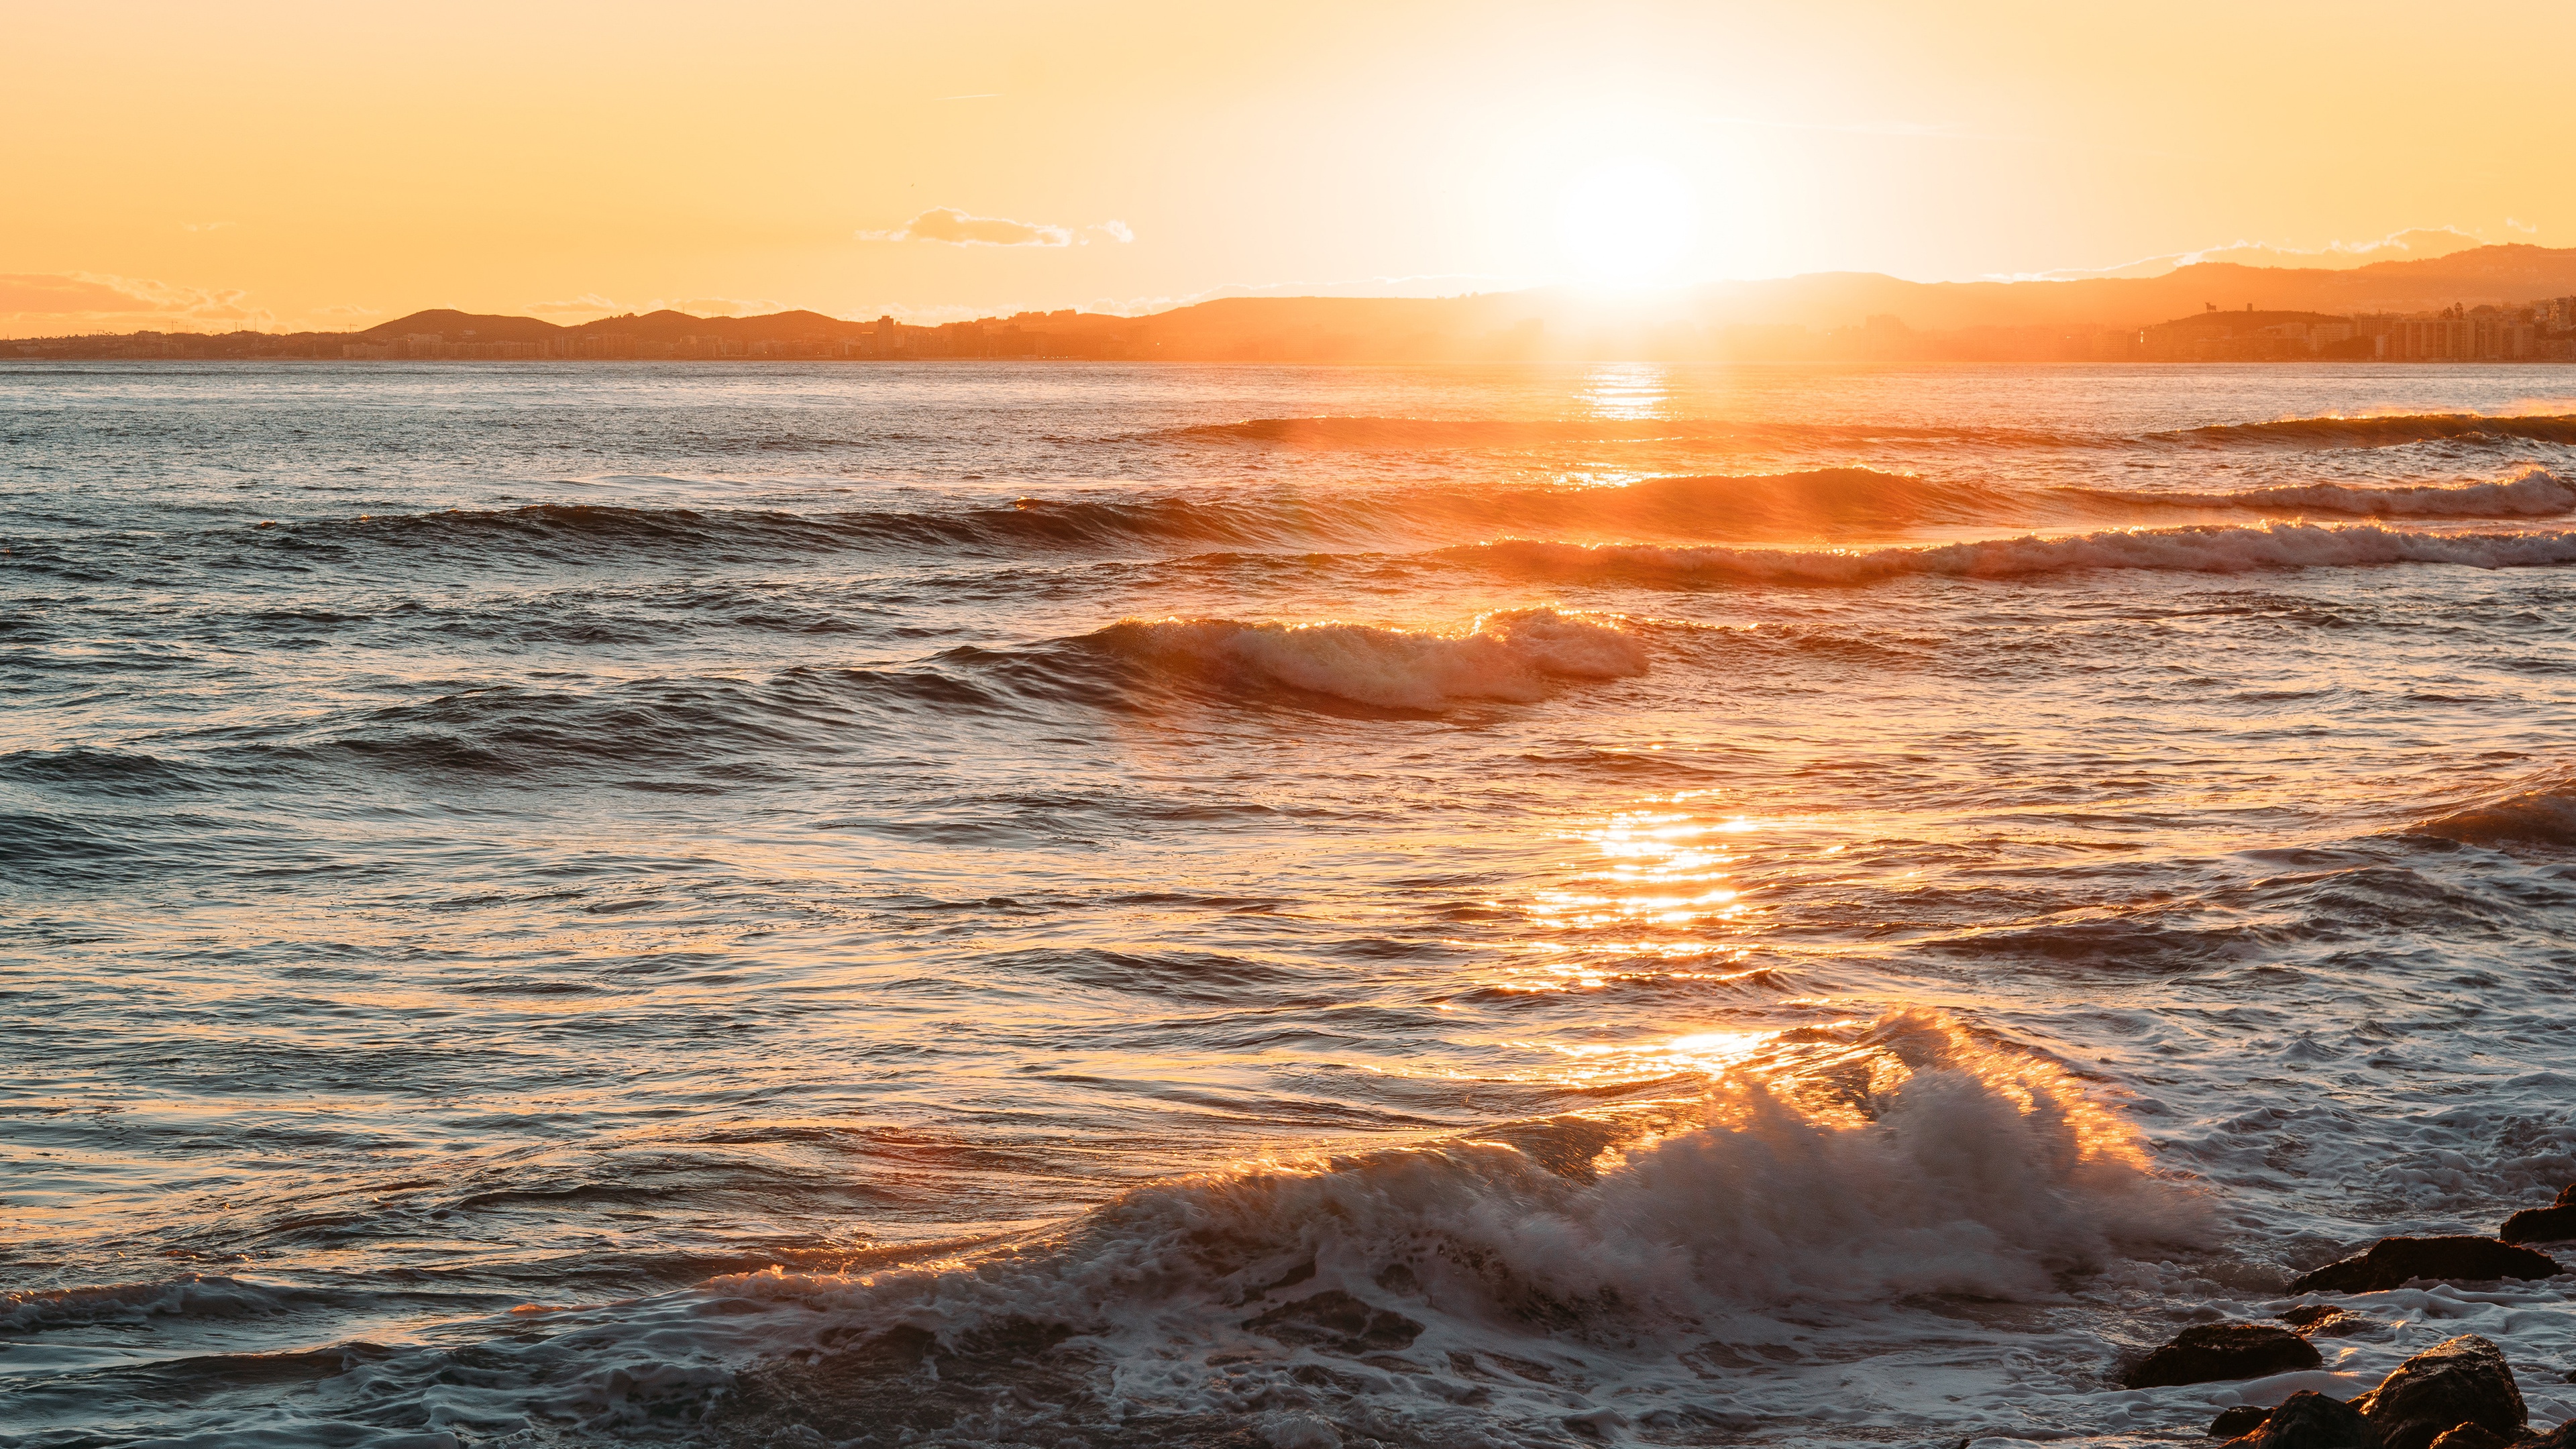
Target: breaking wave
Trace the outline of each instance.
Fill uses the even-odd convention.
[[[2207,426],[2163,434],[2163,438],[2218,444],[2246,443],[2336,448],[2385,446],[2452,439],[2516,439],[2576,445],[2576,414],[2544,415],[2493,415],[2452,413],[2343,417],[2332,416]]]
[[[1645,673],[1649,665],[1643,646],[1617,626],[1542,608],[1487,613],[1464,634],[1439,634],[1343,623],[1286,624],[1217,619],[1128,620],[1084,637],[1087,644],[1167,675],[1237,686],[1292,688],[1386,708],[1436,711],[1466,700],[1537,701],[1569,681],[1616,679]]]
[[[1670,1360],[1696,1331],[1761,1335],[1766,1313],[1793,1305],[1799,1322],[1889,1313],[1910,1294],[2029,1300],[2053,1295],[2060,1274],[2098,1269],[2151,1247],[2193,1242],[2206,1230],[2200,1201],[2149,1173],[2137,1132],[2048,1061],[1984,1043],[1940,1014],[1897,1010],[1868,1026],[1821,1032],[1812,1059],[1770,1081],[1757,1070],[1717,1082],[1691,1119],[1625,1144],[1551,1155],[1496,1141],[1460,1142],[1210,1175],[1132,1191],[1059,1231],[977,1256],[861,1277],[765,1272],[709,1282],[704,1291],[820,1310],[828,1336],[858,1349],[746,1373],[729,1409],[778,1429],[814,1401],[847,1400],[870,1379],[887,1379],[945,1351],[958,1357],[938,1378],[954,1379],[997,1340],[1023,1392],[1052,1359],[1071,1367],[1105,1351],[1115,1362],[1066,1385],[1103,1398],[1090,1411],[1128,1421],[1215,1413],[1254,1423],[1310,1399],[1297,1385],[1331,1384],[1344,1425],[1450,1416],[1489,1429],[1498,1419],[1583,1428],[1548,1366],[1510,1353]],[[1623,1400],[1629,1415],[1674,1414],[1669,1387]],[[1630,1421],[1591,1414],[1593,1430]]]
[[[2004,578],[2101,569],[2138,569],[2205,572],[2432,563],[2488,568],[2553,566],[2576,562],[2576,531],[2449,534],[2406,531],[2365,524],[2333,526],[2277,522],[2259,527],[2206,526],[2108,531],[2061,537],[2034,536],[1946,545],[1858,550],[1808,550],[1600,545],[1514,540],[1439,550],[1438,557],[1527,577],[1627,577],[1678,584],[1716,581],[1789,584],[1863,584],[1905,577]]]

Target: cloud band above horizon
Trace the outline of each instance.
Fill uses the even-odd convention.
[[[955,246],[1016,246],[1063,247],[1089,242],[1094,234],[1122,243],[1133,241],[1133,231],[1122,221],[1112,220],[1089,227],[1078,228],[974,215],[949,206],[928,209],[899,228],[856,232],[859,240],[885,242],[929,242]]]

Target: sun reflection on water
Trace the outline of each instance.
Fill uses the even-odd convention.
[[[1618,812],[1568,838],[1588,844],[1599,863],[1574,875],[1564,885],[1538,890],[1522,907],[1527,921],[1544,935],[1523,949],[1544,959],[1538,970],[1573,983],[1594,984],[1616,970],[1614,962],[1642,957],[1667,962],[1741,954],[1740,939],[1761,915],[1736,879],[1746,838],[1764,827],[1745,816],[1712,819],[1682,808],[1688,796],[1676,796],[1662,804]]]
[[[1577,399],[1595,417],[1619,419],[1655,419],[1669,416],[1670,389],[1667,368],[1654,364],[1627,364],[1601,367],[1591,373]]]
[[[1710,1031],[1674,1037],[1663,1041],[1634,1044],[1556,1044],[1548,1048],[1570,1060],[1546,1076],[1562,1084],[1577,1087],[1690,1075],[1715,1079],[1753,1059],[1778,1033],[1770,1031]]]

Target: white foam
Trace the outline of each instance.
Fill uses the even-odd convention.
[[[1094,636],[1118,651],[1170,670],[1301,689],[1383,707],[1437,710],[1463,700],[1536,701],[1569,680],[1602,680],[1643,674],[1649,666],[1644,648],[1616,624],[1538,608],[1501,611],[1482,616],[1464,634],[1442,634],[1341,623],[1289,624],[1218,619],[1128,620]]]
[[[1122,1414],[1232,1411],[1262,1393],[1293,1391],[1297,1366],[1328,1360],[1347,1382],[1378,1383],[1362,1413],[1484,1434],[1588,1420],[1594,1427],[1709,1410],[1710,1386],[1677,1356],[1712,1331],[1742,1342],[1778,1341],[1784,1314],[1800,1323],[1884,1321],[1907,1295],[1956,1293],[2045,1304],[2062,1298],[2059,1276],[2202,1236],[2207,1226],[2198,1197],[2150,1173],[2134,1131],[2048,1062],[1980,1044],[1944,1017],[1907,1011],[1880,1020],[1836,1064],[1861,1063],[1867,1086],[1838,1097],[1823,1077],[1737,1080],[1713,1091],[1700,1124],[1602,1156],[1590,1176],[1555,1174],[1503,1143],[1455,1143],[1322,1163],[1262,1166],[1140,1189],[1046,1237],[973,1259],[857,1278],[767,1272],[712,1280],[703,1292],[818,1310],[836,1338],[908,1324],[951,1342],[1014,1319],[1066,1324],[1115,1357]],[[1272,1342],[1249,1324],[1260,1312],[1322,1292],[1343,1292],[1418,1323],[1422,1335],[1396,1359]],[[1560,1364],[1567,1374],[1463,1378],[1454,1356],[1484,1353]],[[1568,1385],[1617,1383],[1616,1404]],[[1302,1420],[1287,1419],[1280,1434],[1312,1437]]]

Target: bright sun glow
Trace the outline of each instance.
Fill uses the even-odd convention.
[[[1697,232],[1697,207],[1690,187],[1673,171],[1652,161],[1627,159],[1584,174],[1564,195],[1560,213],[1560,235],[1568,259],[1581,280],[1600,286],[1637,288],[1679,282]]]

